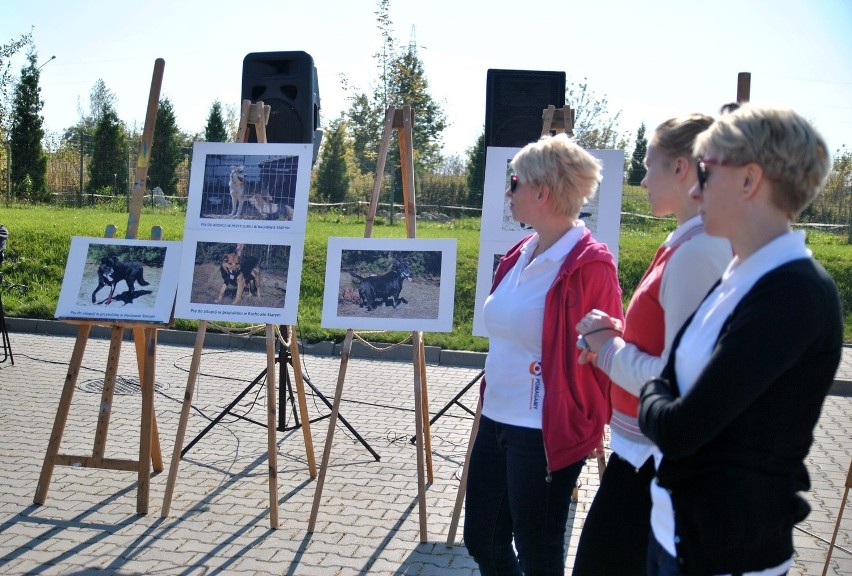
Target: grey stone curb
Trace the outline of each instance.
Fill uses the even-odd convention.
[[[17,318],[6,318],[7,329],[11,332],[21,332],[50,335],[75,336],[79,327],[75,324],[52,320]],[[483,368],[486,354],[478,352],[446,350],[430,346],[425,346],[426,364],[458,367]],[[400,345],[375,344],[367,345],[355,339],[352,346],[352,355],[359,358],[404,361],[412,359],[412,346],[408,344]],[[265,339],[263,335],[241,336],[209,331],[205,335],[204,347],[212,348],[256,350],[265,351]],[[197,332],[163,329],[158,332],[158,342],[175,345],[194,346]],[[324,342],[300,345],[300,352],[321,356],[341,356],[342,343]],[[852,397],[852,380],[836,376],[830,394],[835,396]],[[94,326],[90,337],[108,339],[111,333],[106,326]],[[132,335],[129,330],[124,339],[132,341]]]
[[[16,332],[63,336],[75,336],[78,330],[77,324],[53,320],[18,318],[6,318],[7,329],[12,333]],[[486,354],[477,352],[444,350],[438,347],[425,346],[426,364],[460,367],[483,368]],[[203,344],[207,348],[238,349],[264,351],[266,345],[263,333],[250,336],[234,335],[207,330]],[[355,339],[352,345],[352,355],[359,358],[406,361],[412,359],[413,347],[409,344],[398,345],[376,344],[367,345]],[[193,347],[195,343],[197,332],[166,329],[158,330],[157,339],[159,343]],[[321,356],[340,356],[342,351],[342,343],[325,341],[311,344],[300,344],[300,352]],[[108,327],[95,325],[90,334],[90,338],[110,339],[110,331]],[[124,340],[132,341],[132,333],[128,329]]]

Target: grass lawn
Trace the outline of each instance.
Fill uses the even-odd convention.
[[[8,317],[53,319],[72,235],[102,237],[108,223],[117,226],[117,237],[125,237],[127,213],[95,208],[85,209],[14,205],[0,208],[0,222],[11,231],[3,267],[3,306]],[[487,350],[487,339],[471,335],[475,294],[480,222],[478,218],[458,219],[450,224],[417,222],[417,236],[424,238],[457,238],[458,244],[453,333],[425,333],[425,344],[447,349],[481,351]],[[298,331],[301,337],[310,342],[325,340],[342,340],[345,331],[320,327],[327,241],[330,236],[363,237],[365,228],[363,219],[333,214],[310,214],[305,241],[305,252],[300,294]],[[619,276],[626,303],[659,244],[674,227],[674,220],[654,220],[624,213],[619,251]],[[808,231],[808,243],[816,258],[822,262],[837,284],[844,309],[844,333],[846,342],[852,341],[852,246],[845,243],[845,237],[824,232]],[[164,240],[180,240],[183,234],[184,214],[182,210],[154,209],[145,207],[140,221],[139,238],[149,238],[152,225],[161,226]],[[381,220],[374,226],[372,236],[378,238],[405,238],[405,227],[398,222],[391,226]],[[398,342],[407,337],[407,333],[384,332],[365,335],[366,339],[376,342]],[[177,329],[196,330],[197,321],[179,319],[174,323]]]

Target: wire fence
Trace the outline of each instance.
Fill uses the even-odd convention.
[[[86,151],[72,150],[65,153],[48,154],[46,185],[53,202],[58,205],[80,207],[106,203],[117,207],[129,206],[135,175],[135,163],[128,156],[126,180],[113,175],[116,186],[106,186],[94,191],[89,186],[91,176],[89,172],[90,155]],[[481,215],[481,207],[468,205],[467,199],[476,196],[469,193],[464,176],[430,174],[416,180],[418,219],[444,221],[465,217],[477,217]],[[799,218],[797,224],[845,235],[848,243],[852,243],[852,189],[842,188],[837,190],[825,190]],[[310,211],[324,212],[335,211],[348,214],[367,215],[374,177],[366,175],[351,183],[344,202],[321,202],[323,195],[311,190]],[[190,158],[188,152],[176,170],[177,182],[173,193],[165,193],[155,187],[146,186],[146,206],[185,206],[189,192]],[[652,217],[646,191],[638,186],[624,185],[622,193],[622,213]],[[10,169],[7,160],[7,150],[0,147],[0,196],[7,201],[12,201]],[[395,195],[383,190],[378,215],[392,220],[404,218],[402,203],[391,203],[389,198]],[[125,186],[118,185],[119,181],[128,182]],[[98,178],[101,183],[111,178]]]

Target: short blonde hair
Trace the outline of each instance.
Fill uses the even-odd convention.
[[[651,144],[668,159],[673,160],[680,157],[693,159],[693,148],[696,136],[710,127],[714,121],[712,117],[702,114],[694,113],[683,116],[668,119],[655,128],[649,143]]]
[[[710,158],[733,165],[759,164],[772,185],[772,200],[775,205],[787,213],[791,221],[798,217],[817,196],[830,170],[830,157],[824,139],[808,121],[792,110],[769,108],[744,104],[738,109],[719,118],[710,129],[698,136],[694,149],[695,156]]]
[[[550,188],[554,210],[557,214],[571,218],[576,218],[585,202],[595,194],[601,179],[601,162],[575,143],[566,134],[562,133],[554,136],[546,136],[537,141],[527,145],[515,155],[510,165],[520,181]]]

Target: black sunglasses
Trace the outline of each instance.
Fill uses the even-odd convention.
[[[739,163],[729,160],[721,160],[711,157],[699,159],[696,163],[698,183],[700,190],[704,190],[707,184],[710,173],[708,166],[712,165],[732,167],[741,167],[746,165],[749,163]],[[775,180],[777,179],[769,175],[765,176],[770,180]]]
[[[509,188],[511,193],[515,193],[519,182],[518,178],[515,174],[510,177],[510,186]]]
[[[698,160],[696,163],[698,186],[699,184],[699,189],[703,191],[707,184],[709,173],[706,165],[703,160]]]

